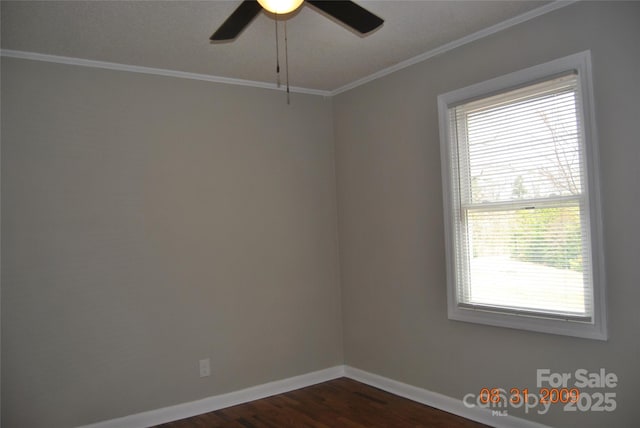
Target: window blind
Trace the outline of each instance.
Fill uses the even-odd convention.
[[[451,150],[454,185],[453,189],[456,250],[457,299],[460,306],[496,311],[591,322],[593,315],[593,295],[587,191],[586,186],[584,142],[580,122],[579,82],[577,73],[569,73],[530,85],[449,107],[449,124],[455,150]]]

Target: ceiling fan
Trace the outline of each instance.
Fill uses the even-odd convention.
[[[214,33],[210,38],[211,42],[230,41],[235,39],[251,22],[260,12],[263,8],[268,11],[277,15],[285,15],[294,11],[302,5],[303,0],[244,0],[238,7]],[[380,26],[385,21],[352,1],[344,0],[306,0],[307,3],[361,34],[369,33]]]

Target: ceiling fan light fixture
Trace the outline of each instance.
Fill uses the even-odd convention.
[[[302,5],[303,0],[258,0],[258,3],[266,10],[272,13],[281,15],[291,13]]]

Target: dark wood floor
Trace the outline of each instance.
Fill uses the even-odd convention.
[[[397,396],[346,378],[340,378],[309,387],[231,407],[194,417],[157,426],[164,428],[215,428],[219,427],[242,428],[286,428],[290,427],[329,428],[345,427],[350,428],[379,427],[390,428],[417,427],[442,428],[477,428],[486,426]]]

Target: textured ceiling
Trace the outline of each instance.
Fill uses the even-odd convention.
[[[7,49],[157,68],[271,83],[275,81],[275,33],[274,22],[266,13],[262,12],[234,42],[213,45],[207,39],[238,5],[238,1],[1,1],[1,48]],[[544,1],[361,1],[357,3],[386,20],[382,27],[365,37],[360,37],[309,6],[304,6],[287,21],[291,86],[331,91],[383,69],[548,3]]]

